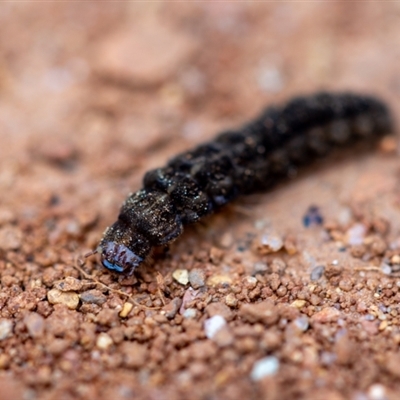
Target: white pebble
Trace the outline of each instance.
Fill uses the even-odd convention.
[[[265,377],[270,376],[276,374],[279,368],[279,360],[275,357],[269,356],[271,357],[266,357],[256,362],[254,365],[250,376],[253,381],[257,381],[262,379]]]
[[[186,319],[191,319],[195,318],[197,313],[196,309],[192,308],[187,308],[183,313],[183,317]]]
[[[297,318],[294,320],[295,325],[299,328],[299,330],[303,332],[307,330],[309,328],[309,324],[308,317],[306,316],[302,316]]]
[[[356,223],[351,227],[347,230],[346,234],[347,238],[347,243],[350,245],[360,245],[363,243],[367,230],[366,226],[360,223]]]
[[[3,340],[7,338],[12,335],[13,324],[11,320],[5,319],[1,319],[0,322],[0,340]]]
[[[283,246],[283,242],[281,238],[277,236],[271,235],[263,235],[261,239],[261,246],[270,252],[276,252],[280,250]]]
[[[257,284],[257,282],[258,282],[256,278],[252,276],[247,276],[245,279],[246,283],[249,288],[254,289]]]
[[[368,391],[368,396],[370,400],[387,400],[386,389],[383,385],[379,384],[374,384],[372,385],[371,385]]]
[[[205,319],[204,326],[205,332],[208,339],[212,339],[217,332],[226,325],[226,320],[220,315],[216,315],[212,317],[206,320]]]
[[[172,275],[175,280],[182,285],[186,285],[189,281],[189,274],[188,270],[184,269],[178,269],[174,271]]]
[[[100,349],[105,350],[113,344],[113,341],[111,337],[106,333],[100,333],[98,337],[96,342],[96,346]]]
[[[385,263],[382,263],[381,268],[382,273],[386,275],[390,275],[392,273],[392,269],[391,266]]]

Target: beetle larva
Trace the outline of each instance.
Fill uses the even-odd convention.
[[[360,140],[373,140],[392,130],[392,120],[388,108],[377,98],[344,93],[340,94],[319,93],[311,96],[295,98],[282,107],[268,107],[257,119],[239,129],[222,133],[213,140],[174,157],[163,167],[147,172],[144,177],[143,188],[129,196],[122,206],[117,221],[106,230],[96,252],[100,253],[103,265],[109,270],[130,275],[140,263],[144,261],[154,246],[163,246],[175,240],[183,231],[184,225],[193,223],[220,208],[240,195],[252,193],[269,188],[275,183],[291,174],[300,166],[328,153],[335,148],[349,145]]]

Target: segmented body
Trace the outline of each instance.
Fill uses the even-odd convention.
[[[392,121],[387,107],[376,98],[345,93],[341,94],[320,93],[312,96],[295,98],[282,107],[268,107],[257,119],[238,130],[224,132],[211,141],[178,155],[169,161],[166,166],[148,172],[144,177],[142,189],[128,197],[121,208],[117,221],[106,230],[97,250],[101,255],[103,265],[112,271],[129,274],[147,257],[153,247],[168,244],[182,233],[184,225],[192,223],[213,212],[239,196],[267,189],[282,179],[292,174],[299,167],[327,154],[336,147],[347,146],[360,140],[373,140],[392,130]]]

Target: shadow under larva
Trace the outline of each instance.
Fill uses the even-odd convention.
[[[318,93],[311,96],[297,97],[280,107],[269,107],[255,120],[238,129],[221,133],[212,140],[174,157],[163,167],[152,170],[145,174],[142,188],[128,197],[122,205],[117,221],[106,230],[96,250],[100,254],[103,265],[111,271],[129,275],[145,260],[153,247],[165,245],[176,239],[183,231],[185,225],[193,223],[217,210],[238,196],[266,190],[304,165],[331,152],[334,148],[345,147],[362,140],[372,141],[393,130],[393,124],[390,112],[385,104],[377,98],[349,93]]]

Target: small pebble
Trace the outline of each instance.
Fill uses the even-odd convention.
[[[207,280],[207,285],[214,287],[215,286],[222,284],[231,284],[233,281],[231,276],[223,274],[217,274],[219,275],[214,275],[210,276]]]
[[[0,341],[5,339],[11,336],[12,334],[13,328],[13,324],[11,320],[7,319],[0,319]]]
[[[237,299],[233,293],[229,293],[225,298],[225,304],[230,307],[232,308],[236,308],[238,304],[238,300]]]
[[[106,302],[107,298],[102,292],[96,289],[91,290],[87,291],[81,293],[80,298],[83,303],[89,303],[93,304],[100,305],[104,304]]]
[[[299,309],[305,306],[306,302],[305,300],[297,299],[291,303],[290,306],[297,308],[299,308]]]
[[[120,312],[119,311],[119,316],[122,318],[126,318],[129,314],[133,308],[133,304],[128,302],[125,302]]]
[[[299,317],[294,320],[294,324],[298,327],[300,331],[305,332],[309,327],[309,321],[307,316],[303,316]]]
[[[325,271],[325,266],[321,265],[316,267],[311,271],[310,277],[311,281],[316,281],[320,279],[323,275]]]
[[[258,381],[264,378],[269,376],[274,375],[278,372],[279,368],[279,361],[276,357],[270,356],[271,357],[266,357],[256,362],[253,367],[250,376],[253,381]]]
[[[261,238],[260,242],[258,243],[257,248],[258,252],[262,255],[264,255],[277,252],[282,249],[283,245],[283,239],[276,235],[264,234]]]
[[[205,284],[205,274],[204,270],[195,268],[189,272],[189,281],[191,286],[195,289],[197,289],[204,286]]]
[[[382,331],[386,329],[389,325],[388,321],[386,320],[381,320],[383,321],[379,324],[379,328],[378,326],[379,331]]]
[[[245,287],[251,290],[255,288],[258,282],[256,278],[251,276],[246,276],[244,279],[244,283]]]
[[[65,278],[65,279],[55,283],[54,287],[62,292],[77,291],[81,290],[83,285],[81,281],[73,277],[69,277],[71,276]]]
[[[386,275],[390,275],[392,273],[392,269],[391,266],[384,262],[383,262],[381,266],[381,269],[382,273]]]
[[[174,271],[172,275],[175,280],[182,285],[184,285],[188,284],[189,280],[189,274],[188,270],[184,269],[178,269]]]
[[[393,264],[398,264],[399,266],[400,262],[400,255],[396,254],[394,255],[393,256],[390,261],[392,265]]]
[[[352,289],[353,285],[352,281],[350,279],[346,278],[339,281],[339,288],[344,291],[347,292],[348,292]]]
[[[113,341],[111,337],[106,333],[100,333],[97,338],[96,342],[96,346],[100,349],[105,350],[109,348],[113,343]]]
[[[200,291],[198,290],[194,290],[193,288],[189,287],[185,292],[182,300],[179,312],[183,315],[184,312],[188,303],[189,303],[196,299],[196,298]]]
[[[387,400],[387,396],[386,389],[383,385],[379,384],[374,384],[370,386],[368,390],[368,395],[370,400]]]
[[[193,319],[195,318],[197,314],[197,310],[193,308],[189,308],[184,311],[183,314],[182,314],[185,319]]]
[[[360,223],[356,223],[351,227],[347,230],[346,234],[347,244],[352,245],[361,245],[364,241],[365,236],[367,232],[367,227],[364,225]]]
[[[254,274],[261,273],[261,274],[266,272],[268,271],[268,267],[267,263],[263,262],[256,262],[255,264],[254,262],[253,272]]]
[[[173,319],[179,310],[182,304],[182,300],[179,298],[174,298],[167,304],[163,307],[162,312],[168,319]]]
[[[73,292],[61,292],[60,290],[56,289],[50,289],[52,290],[48,291],[47,296],[48,301],[52,304],[62,304],[66,305],[69,309],[75,309],[78,307],[79,303],[79,296],[77,293]]]
[[[227,324],[227,323],[223,316],[220,315],[216,315],[210,318],[209,318],[204,321],[204,327],[207,338],[212,339],[217,332]]]

